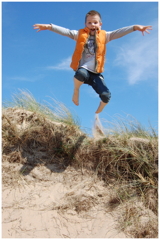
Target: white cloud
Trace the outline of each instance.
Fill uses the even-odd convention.
[[[23,76],[19,76],[9,77],[9,76],[5,78],[9,81],[12,80],[18,81],[31,82],[33,82],[38,81],[44,78],[44,75],[43,74],[39,74],[39,75],[29,77]]]
[[[132,38],[130,42],[123,45],[121,49],[120,47],[117,52],[117,56],[115,62],[115,64],[123,68],[123,72],[127,75],[126,77],[131,85],[135,84],[138,82],[150,79],[157,78],[158,67],[158,51],[157,22],[152,25],[154,29],[150,31],[150,35],[149,36],[146,32],[145,36],[141,36],[132,37]],[[133,36],[134,33],[131,33],[132,35]],[[140,31],[139,34],[141,34]]]
[[[8,77],[8,79],[13,80],[19,81],[23,81],[32,82],[32,79],[30,78],[19,76],[21,77],[18,76],[16,77]]]
[[[61,61],[61,62],[54,66],[48,66],[47,69],[62,70],[68,70],[66,71],[71,70],[70,65],[71,61],[71,57],[69,57],[65,59]]]

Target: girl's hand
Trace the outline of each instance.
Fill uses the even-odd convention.
[[[147,30],[152,30],[152,26],[145,26],[139,25],[135,25],[134,27],[134,31],[135,30],[141,31],[143,36],[144,36],[144,34],[145,32],[149,34],[150,32]]]
[[[44,30],[51,30],[51,25],[49,24],[34,24],[33,27],[35,29],[37,29],[37,32]]]

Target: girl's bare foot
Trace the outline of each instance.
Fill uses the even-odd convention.
[[[102,112],[102,111],[107,104],[108,103],[105,103],[101,101],[97,110],[95,113],[99,113]]]
[[[79,104],[79,90],[78,89],[74,89],[74,91],[73,95],[72,100],[74,103],[74,104],[78,106]]]

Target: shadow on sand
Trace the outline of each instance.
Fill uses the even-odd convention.
[[[50,151],[52,150],[47,151],[47,150],[48,149],[44,148],[43,149],[38,147],[33,149],[29,151],[23,149],[22,155],[26,160],[26,161],[22,167],[21,166],[20,172],[23,176],[30,174],[30,173],[36,166],[40,165],[40,164],[45,166],[52,172],[60,173],[64,171],[72,162],[77,151],[86,137],[85,135],[81,135],[77,140],[73,146],[69,151],[69,153],[68,153],[64,151],[63,143],[59,138],[59,141],[58,148],[54,149],[54,146],[52,152]],[[62,154],[62,150],[63,148],[63,152]]]

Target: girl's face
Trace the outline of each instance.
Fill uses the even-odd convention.
[[[85,24],[86,26],[86,27],[90,29],[90,35],[95,35],[96,30],[100,30],[101,28],[102,23],[99,16],[97,15],[93,15],[95,16],[88,16]]]

